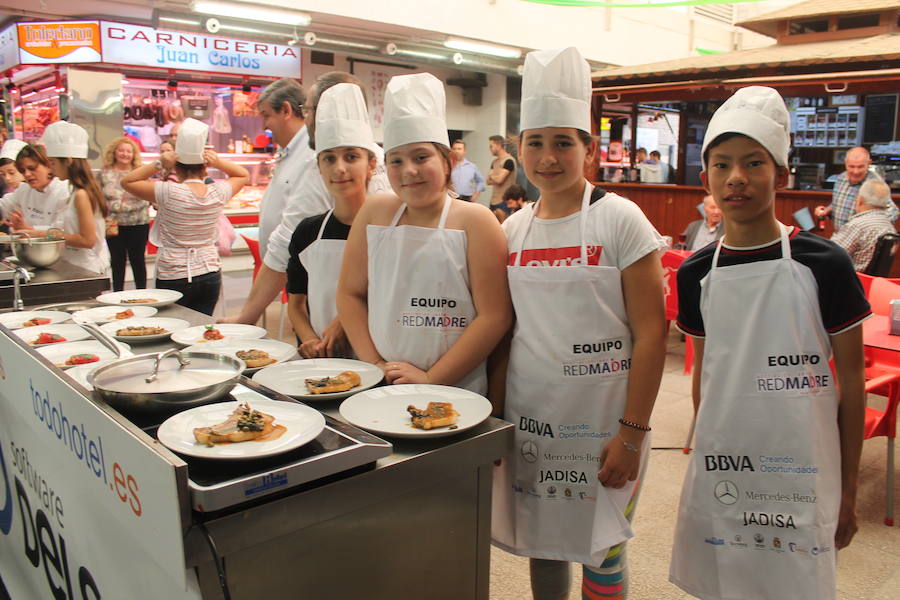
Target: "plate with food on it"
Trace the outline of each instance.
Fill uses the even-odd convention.
[[[8,313],[0,314],[0,323],[10,329],[17,329],[62,323],[68,321],[71,317],[70,313],[59,311],[18,311]]]
[[[270,339],[259,339],[231,338],[188,346],[184,351],[189,352],[212,352],[232,356],[243,360],[247,366],[246,372],[254,372],[260,368],[290,360],[297,356],[296,347],[292,344]]]
[[[13,333],[33,346],[40,346],[52,344],[84,340],[92,337],[90,333],[80,326],[75,324],[50,324],[17,329]]]
[[[150,342],[168,338],[173,332],[190,327],[190,322],[181,319],[158,317],[150,317],[148,318],[133,318],[120,321],[107,323],[100,326],[101,330],[121,341],[132,342]]]
[[[188,346],[198,344],[205,344],[212,341],[238,339],[258,339],[264,337],[267,333],[266,329],[257,326],[244,324],[211,324],[207,325],[195,326],[173,332],[171,337],[172,341]]]
[[[178,454],[210,459],[253,459],[278,454],[292,450],[315,439],[325,427],[325,418],[319,411],[300,403],[275,401],[259,398],[248,403],[232,401],[205,405],[186,410],[169,418],[160,425],[157,434],[159,441]]]
[[[146,318],[155,316],[159,310],[155,307],[139,305],[136,305],[126,308],[118,306],[101,306],[78,311],[71,314],[74,321],[88,321],[94,323],[99,323],[118,322],[126,319],[135,318]]]
[[[100,303],[109,305],[133,307],[134,306],[148,306],[157,308],[173,304],[182,298],[183,294],[177,291],[157,288],[148,288],[106,293],[99,296],[95,299]]]
[[[308,401],[342,399],[354,394],[371,388],[381,382],[384,376],[383,371],[378,367],[369,363],[356,360],[331,358],[297,360],[266,367],[253,375],[253,380],[271,389],[286,395]]]
[[[379,435],[403,438],[427,438],[453,435],[477,426],[491,415],[492,405],[485,397],[465,389],[448,386],[421,384],[405,384],[372,388],[349,397],[339,407],[340,416],[351,424]]]
[[[37,352],[41,354],[58,367],[66,369],[81,365],[106,362],[118,358],[112,351],[100,342],[94,339],[50,345],[37,348]],[[122,357],[132,356],[129,345],[120,343]]]

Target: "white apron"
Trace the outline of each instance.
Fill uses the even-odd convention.
[[[62,260],[94,273],[105,274],[110,271],[110,257],[105,238],[105,220],[100,212],[94,212],[93,217],[96,234],[96,242],[92,248],[80,248],[66,245],[63,253]],[[63,231],[68,234],[80,234],[80,225],[76,208],[74,202],[74,190],[64,214],[63,225]]]
[[[836,587],[834,538],[840,503],[840,462],[837,417],[838,396],[829,366],[832,345],[821,320],[815,279],[808,268],[793,260],[786,229],[781,225],[782,259],[717,268],[722,242],[718,243],[710,272],[701,283],[701,310],[706,330],[701,386],[701,403],[696,426],[696,444],[681,497],[670,576],[671,581],[689,593],[706,600],[834,600]]]
[[[315,240],[300,253],[298,258],[307,272],[307,303],[311,325],[320,339],[324,330],[337,316],[336,301],[336,292],[346,240],[336,239],[321,239],[326,227],[333,214],[333,209],[326,214]],[[350,356],[351,351],[345,347],[335,349],[335,357]]]
[[[537,558],[573,561],[598,567],[610,548],[634,535],[624,513],[638,480],[643,476],[650,436],[645,436],[640,476],[620,489],[605,488],[597,480],[600,453],[607,442],[618,443],[619,420],[624,413],[632,349],[631,331],[627,319],[619,268],[589,265],[585,239],[586,221],[592,187],[586,181],[580,216],[581,238],[581,263],[563,267],[520,266],[521,256],[537,205],[528,208],[528,225],[516,254],[516,265],[508,267],[509,285],[517,319],[510,352],[504,418],[516,425],[514,451],[494,472],[492,541],[513,554]]]
[[[368,286],[369,330],[377,351],[387,361],[407,362],[423,370],[429,369],[446,353],[477,315],[469,286],[467,258],[467,236],[465,231],[445,228],[445,224],[452,201],[447,195],[437,228],[397,225],[406,207],[403,203],[395,214],[389,226],[368,225],[367,230],[368,256]],[[483,363],[454,385],[484,395],[487,389],[486,369]]]

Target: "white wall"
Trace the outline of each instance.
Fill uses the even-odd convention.
[[[473,162],[485,173],[492,159],[488,147],[488,136],[499,134],[504,134],[506,130],[506,77],[494,74],[487,74],[487,87],[482,88],[482,106],[464,106],[461,87],[446,84],[447,79],[472,74],[453,69],[444,68],[422,64],[420,69],[414,70],[370,66],[365,63],[356,63],[355,73],[363,80],[369,90],[369,109],[376,141],[382,141],[382,129],[380,121],[380,105],[383,98],[383,90],[375,89],[380,81],[386,83],[385,78],[379,77],[379,73],[387,75],[421,72],[429,72],[445,82],[445,90],[447,102],[447,128],[453,130],[461,130],[468,149],[467,158]],[[350,71],[350,65],[345,54],[335,54],[335,66],[316,65],[309,63],[309,52],[303,51],[302,56],[303,85],[308,88],[320,74],[335,70]],[[415,64],[406,60],[393,61],[386,57],[384,61],[406,64]]]

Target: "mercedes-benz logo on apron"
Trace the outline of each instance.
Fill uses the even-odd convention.
[[[522,456],[525,461],[529,463],[533,463],[537,461],[538,455],[538,447],[534,442],[530,440],[526,440],[522,445],[520,451]]]
[[[737,502],[739,492],[737,486],[732,481],[724,480],[717,483],[714,490],[715,498],[721,503],[727,505],[732,505]]]

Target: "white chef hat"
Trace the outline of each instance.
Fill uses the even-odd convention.
[[[708,125],[701,151],[703,170],[707,169],[706,158],[707,149],[714,140],[723,134],[736,133],[744,135],[754,140],[764,147],[772,156],[778,166],[787,166],[790,138],[790,117],[784,101],[777,91],[769,87],[759,86],[749,86],[738,90],[716,110]]]
[[[445,122],[446,104],[444,88],[440,80],[428,73],[395,76],[389,81],[385,95],[384,106],[384,151],[388,151],[401,145],[418,142],[435,142],[450,148],[449,138]]]
[[[28,145],[26,142],[16,139],[9,139],[3,143],[2,148],[0,148],[0,159],[7,159],[15,161],[21,149]]]
[[[339,83],[323,91],[319,99],[315,115],[315,149],[317,153],[334,148],[344,146],[364,148],[373,153],[377,153],[377,149],[369,122],[368,113],[362,91],[358,85],[350,83]]]
[[[41,138],[41,143],[45,146],[47,156],[57,158],[87,158],[89,136],[86,130],[75,124],[64,121],[57,121],[47,126]]]
[[[591,133],[591,88],[590,67],[576,48],[569,47],[562,49],[552,49],[529,52],[526,56],[523,74],[520,131],[546,127],[574,128]]]
[[[178,162],[185,164],[204,164],[203,154],[207,139],[209,127],[207,124],[192,118],[187,118],[181,123],[176,141],[175,150]]]

